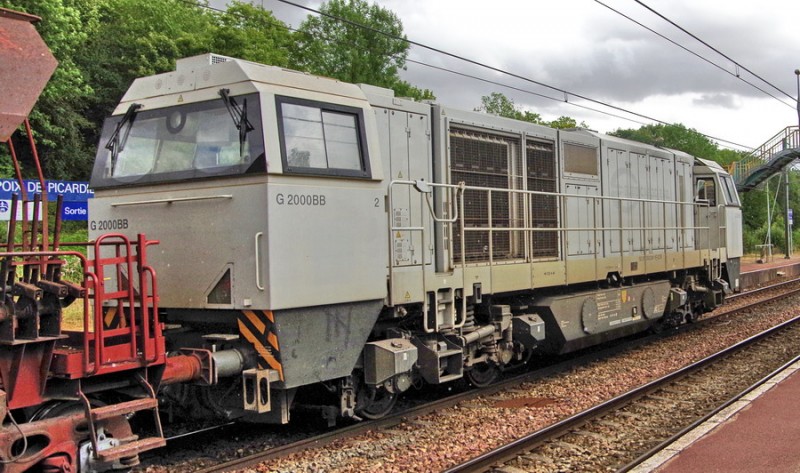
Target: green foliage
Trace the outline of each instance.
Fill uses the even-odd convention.
[[[575,119],[567,116],[562,116],[552,121],[543,120],[540,114],[517,108],[513,100],[498,92],[494,92],[489,95],[481,97],[481,106],[474,110],[514,119],[547,126],[560,129],[580,127],[585,128],[590,128],[583,120],[579,125]]]
[[[296,35],[296,53],[290,60],[292,67],[302,70],[352,83],[364,83],[393,89],[398,95],[419,98],[434,98],[431,91],[418,89],[399,79],[399,71],[404,69],[409,46],[405,39],[402,23],[392,11],[362,0],[331,0],[320,6],[321,16],[310,16],[302,22]]]
[[[14,170],[10,154],[5,146],[0,146],[0,178],[7,178],[14,177]]]
[[[695,130],[687,128],[681,124],[672,124],[668,125],[659,124],[642,126],[638,129],[619,129],[608,134],[652,145],[676,149],[700,158],[716,160],[720,151],[718,145]],[[726,159],[731,159],[726,153]]]
[[[767,220],[767,196],[765,190],[752,190],[748,192],[740,194],[740,198],[743,208],[743,219],[745,227],[745,233],[749,230],[754,230],[764,225]]]
[[[87,135],[87,141],[97,143],[103,119],[112,112],[119,100],[135,78],[173,70],[176,58],[198,54],[210,49],[212,42],[213,18],[194,6],[178,0],[100,0],[97,4],[97,20],[87,39],[84,52],[77,59],[96,92],[88,101],[87,117],[93,124],[93,132]]]
[[[436,98],[432,90],[428,89],[421,89],[416,87],[405,81],[398,80],[393,87],[392,87],[398,97],[405,97],[412,98],[418,101],[427,100],[435,100]]]
[[[566,116],[562,116],[557,119],[544,124],[553,128],[562,129],[574,128],[578,127],[585,128],[590,128],[583,120],[579,125],[574,118]]]
[[[249,3],[235,1],[229,5],[226,12],[215,17],[216,30],[212,40],[214,52],[259,63],[287,67],[289,63],[290,53],[294,45],[292,35],[285,24],[274,17],[272,13]]]
[[[539,114],[528,111],[523,111],[517,108],[514,101],[503,94],[498,92],[492,92],[490,95],[481,97],[481,106],[475,109],[475,110],[508,118],[525,121],[536,124],[546,124]]]
[[[780,234],[779,240],[781,243],[779,247],[781,251],[785,251],[783,244],[785,232],[784,221],[786,213],[786,187],[782,173],[772,177],[768,182],[770,199],[770,207],[772,211],[773,222],[773,241],[776,237],[776,233]],[[766,215],[767,197],[766,186],[762,184],[763,189],[751,191],[745,194],[743,200],[743,205],[748,204],[744,209],[745,229],[760,228],[766,229],[767,213]],[[800,188],[800,171],[792,169],[788,172],[789,180],[789,199],[788,208],[794,210],[794,228],[800,227]],[[793,247],[797,249],[800,244],[798,237],[793,237]],[[793,235],[798,232],[799,230],[793,230]]]

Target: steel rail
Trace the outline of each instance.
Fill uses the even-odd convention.
[[[727,348],[662,377],[574,415],[557,423],[523,437],[447,470],[443,473],[470,473],[487,471],[498,464],[504,463],[514,459],[522,453],[532,450],[549,440],[557,438],[583,425],[592,420],[617,410],[646,395],[664,386],[725,358],[756,342],[764,339],[790,326],[800,322],[800,315],[739,342]]]
[[[744,297],[756,294],[770,290],[777,289],[796,283],[800,283],[800,277],[792,279],[774,284],[753,289],[737,293],[731,295],[726,297],[726,301],[734,300],[741,297]]]

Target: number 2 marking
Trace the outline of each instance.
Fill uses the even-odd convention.
[[[379,198],[375,198],[374,203],[374,207],[379,207]]]

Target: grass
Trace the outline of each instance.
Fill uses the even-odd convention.
[[[62,330],[67,331],[83,331],[83,304],[81,300],[77,300],[62,310]],[[93,322],[92,309],[90,305],[89,309],[90,313],[89,321],[90,327],[90,332],[93,331]]]

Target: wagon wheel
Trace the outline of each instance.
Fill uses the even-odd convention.
[[[369,419],[373,420],[381,418],[388,414],[394,407],[399,396],[399,393],[392,393],[385,389],[370,387],[366,387],[360,390],[356,410],[357,415]]]
[[[476,387],[481,388],[488,386],[496,381],[500,374],[500,368],[494,363],[487,363],[480,363],[473,366],[468,370],[466,372],[466,376],[469,382]]]

